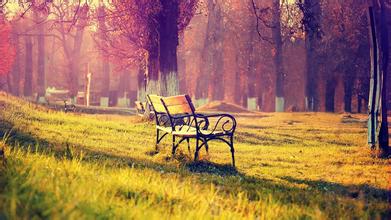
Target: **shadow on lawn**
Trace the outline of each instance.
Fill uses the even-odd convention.
[[[308,186],[310,192],[317,192],[321,195],[338,195],[338,197],[346,198],[355,201],[360,201],[365,208],[365,210],[369,211],[367,218],[370,219],[391,219],[391,190],[386,190],[373,187],[367,184],[351,185],[344,185],[336,183],[321,180],[317,180],[299,179],[287,176],[285,176],[280,178],[292,183],[299,184],[304,184]],[[377,205],[381,202],[388,203],[388,207],[385,209],[378,209]],[[334,206],[339,205],[338,202],[340,200],[336,200]],[[370,207],[376,207],[370,211],[369,209]],[[335,216],[336,218],[339,216]]]
[[[236,168],[232,167],[232,165],[228,164],[219,164],[204,160],[199,161],[187,163],[186,162],[185,166],[190,172],[197,173],[204,173],[221,176],[234,176],[243,175],[238,172]]]
[[[258,119],[272,117],[271,115],[266,115],[262,113],[248,114],[243,114],[233,113],[234,116],[238,118],[240,118],[253,119],[251,118]]]
[[[316,181],[312,180],[305,180],[293,178],[294,177],[285,176],[280,178],[292,183],[299,184],[303,184],[307,185],[310,189],[317,189],[323,192],[331,192],[336,193],[345,197],[356,199],[366,199],[370,198],[384,200],[382,201],[387,201],[387,199],[391,198],[390,191],[380,189],[370,186],[366,184],[356,185],[341,186],[341,184],[335,183],[319,180]]]
[[[83,146],[77,146],[76,150],[82,150],[84,155],[84,162],[96,162],[97,159],[108,162],[108,165],[130,167],[138,169],[152,169],[152,170],[176,173],[185,177],[195,174],[204,174],[194,176],[199,183],[208,185],[213,184],[219,187],[222,193],[226,192],[235,195],[244,192],[249,200],[257,201],[263,198],[267,198],[271,195],[273,199],[283,204],[293,204],[306,207],[318,207],[330,218],[334,219],[343,216],[350,218],[357,218],[362,217],[364,211],[369,215],[368,218],[375,218],[386,219],[391,216],[391,212],[383,207],[390,200],[390,192],[386,190],[380,189],[366,185],[345,185],[323,181],[315,180],[296,179],[288,176],[280,178],[293,184],[288,186],[282,183],[262,178],[247,175],[237,170],[230,165],[222,165],[207,161],[192,162],[189,157],[177,155],[175,159],[179,164],[167,163],[163,160],[162,163],[120,155],[120,153],[100,151],[88,149]],[[15,147],[20,146],[24,148],[28,146],[38,146],[38,150],[49,154],[51,150],[57,156],[62,159],[69,158],[73,158],[73,156],[69,157],[70,152],[68,147],[64,147],[64,143],[56,143],[40,139],[29,134],[23,133],[23,131],[13,130],[10,134],[8,142]],[[0,136],[12,128],[12,124],[0,120]],[[306,185],[305,188],[293,186],[296,184]],[[77,155],[78,152],[71,153]],[[52,146],[60,146],[55,148]]]
[[[303,142],[294,136],[282,135],[277,136],[280,138],[274,138],[267,135],[269,134],[262,134],[250,132],[242,131],[237,131],[237,135],[235,137],[236,141],[244,143],[253,145],[274,146],[280,146],[284,144],[297,144]]]
[[[268,126],[256,125],[248,124],[245,124],[237,126],[240,128],[250,129],[263,130],[270,128],[274,128],[272,126]]]
[[[44,145],[45,146],[49,146],[49,142],[45,140],[34,137],[30,134],[14,129],[14,125],[11,123],[0,118],[0,138],[6,138],[8,142],[7,144],[9,144],[15,146],[18,144],[22,147],[31,146],[35,146],[38,144]]]

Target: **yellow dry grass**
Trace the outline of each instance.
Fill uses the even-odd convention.
[[[194,163],[185,145],[179,148],[175,158],[171,160],[169,139],[161,144],[158,151],[154,150],[155,133],[153,124],[145,122],[134,116],[96,115],[77,115],[51,111],[0,93],[0,135],[5,136],[1,142],[6,149],[6,164],[1,164],[0,181],[0,218],[18,219],[43,218],[66,219],[184,219],[269,219],[386,218],[390,216],[388,199],[390,187],[390,160],[372,158],[366,144],[365,116],[355,115],[348,117],[336,114],[316,113],[291,113],[237,114],[238,126],[235,139],[237,170],[230,167],[230,153],[227,147],[220,143],[210,143],[210,154],[201,153],[202,162]]]

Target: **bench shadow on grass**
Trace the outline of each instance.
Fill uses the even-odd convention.
[[[209,161],[204,159],[197,161],[193,161],[192,152],[185,153],[181,151],[177,151],[174,157],[166,155],[163,159],[168,162],[173,160],[178,163],[179,163],[179,167],[183,169],[192,173],[205,174],[209,174],[221,176],[236,176],[240,174],[231,164],[220,164]],[[161,153],[159,148],[154,150],[148,151],[145,154],[152,157]]]
[[[189,171],[194,173],[209,174],[221,176],[238,176],[243,175],[235,168],[231,166],[233,165],[227,164],[219,164],[205,160],[200,160],[202,161],[190,162],[185,164],[185,166]]]
[[[214,184],[220,187],[223,192],[228,192],[232,194],[237,194],[241,192],[245,192],[249,200],[256,201],[269,196],[282,204],[292,204],[305,207],[319,207],[330,218],[338,218],[342,215],[360,217],[360,211],[366,211],[370,218],[375,218],[386,219],[391,216],[391,211],[377,204],[388,204],[390,197],[390,191],[385,190],[366,185],[345,185],[323,181],[316,180],[296,179],[289,176],[281,177],[281,179],[293,184],[288,186],[288,185],[271,180],[247,175],[234,168],[229,164],[218,164],[205,160],[194,162],[189,157],[182,154],[176,155],[175,160],[179,163],[179,167],[171,163],[161,163],[148,160],[139,159],[129,156],[118,155],[112,152],[99,151],[88,149],[83,146],[78,146],[83,152],[85,156],[84,162],[92,162],[98,159],[110,162],[115,166],[127,166],[139,169],[151,169],[160,172],[162,171],[176,173],[185,177],[194,174],[204,174],[194,176],[199,184]],[[38,146],[38,151],[45,153],[50,153],[50,149],[53,149],[55,155],[62,159],[70,159],[67,155],[67,149],[58,147],[54,148],[50,146],[64,146],[64,143],[57,143],[44,140],[18,130],[14,130],[10,133],[8,143],[16,147],[19,146],[25,149],[29,146]],[[2,125],[0,128],[0,137],[12,128],[12,124],[1,121]],[[296,187],[295,184],[306,185],[307,188]],[[357,200],[364,204],[364,208],[357,203]],[[341,199],[345,201],[341,203]]]

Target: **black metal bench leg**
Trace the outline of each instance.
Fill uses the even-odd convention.
[[[156,141],[156,145],[159,144],[159,131],[157,128],[156,132],[157,130]]]
[[[186,139],[188,146],[188,150],[189,154],[191,154],[190,143],[190,139],[188,138]]]
[[[199,153],[199,138],[196,138],[196,147],[195,152],[194,161],[198,161]]]
[[[234,147],[233,143],[234,145],[233,140],[233,136],[231,136],[230,139],[230,146],[232,158],[232,163],[234,168],[235,166],[235,159],[234,154],[235,152]]]
[[[209,148],[206,137],[204,140],[206,153],[209,155]]]
[[[158,145],[160,141],[159,138],[159,131],[157,128],[156,133],[156,139],[155,150],[158,151]]]
[[[175,154],[176,149],[177,147],[175,143],[175,137],[173,134],[172,145],[172,156],[176,155]]]

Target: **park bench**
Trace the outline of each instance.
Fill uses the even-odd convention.
[[[145,113],[145,108],[146,110],[144,103],[140,101],[135,101],[135,103],[136,111],[139,116],[143,117]]]
[[[199,152],[202,147],[205,147],[207,153],[209,149],[208,142],[212,140],[218,140],[222,141],[228,145],[230,149],[232,158],[232,164],[235,168],[234,147],[233,140],[236,127],[236,120],[231,114],[214,114],[208,115],[196,113],[194,105],[192,103],[191,99],[188,95],[184,95],[167,97],[163,97],[155,95],[148,95],[147,97],[155,115],[156,127],[156,144],[159,144],[162,139],[168,134],[172,134],[172,155],[174,155],[177,148],[183,141],[187,141],[189,150],[190,152],[190,147],[189,140],[192,138],[196,140],[196,145],[194,159],[196,162],[199,156]]]
[[[152,120],[154,118],[154,114],[153,110],[149,104],[145,102],[137,101],[135,101],[136,113],[141,117],[146,118],[150,120]]]
[[[76,110],[76,105],[72,103],[67,103],[70,101],[65,98],[57,98],[59,99],[49,98],[51,99],[46,99],[46,105],[50,108],[56,110],[62,110],[66,113],[71,112],[75,112]]]
[[[65,113],[70,112],[75,112],[76,108],[76,107],[73,103],[69,104],[68,104],[66,100],[64,100],[64,111]]]

